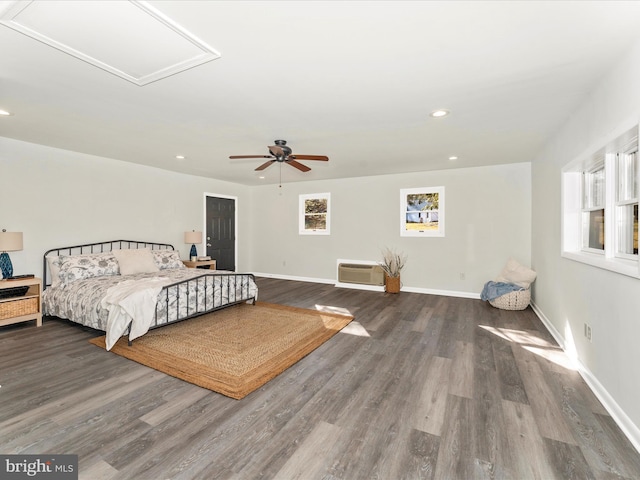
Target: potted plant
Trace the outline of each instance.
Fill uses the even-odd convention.
[[[385,291],[389,293],[399,293],[401,285],[400,278],[400,273],[406,262],[407,258],[406,254],[402,253],[398,253],[386,246],[382,251],[383,261],[379,263],[385,274]]]

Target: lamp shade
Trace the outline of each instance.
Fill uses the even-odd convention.
[[[7,232],[3,230],[0,234],[0,252],[15,251],[19,251],[23,249],[23,232]]]
[[[202,232],[191,231],[189,232],[185,232],[184,240],[186,244],[198,244],[202,242]]]

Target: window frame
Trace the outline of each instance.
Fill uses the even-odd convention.
[[[299,194],[299,235],[330,235],[330,223],[331,197],[331,193],[318,193],[314,194]],[[327,208],[325,222],[325,229],[306,229],[306,219],[307,215],[306,210],[306,200],[326,200],[327,204]]]
[[[561,257],[636,278],[640,278],[640,256],[636,254],[620,254],[619,249],[617,221],[617,193],[618,189],[617,162],[617,154],[622,153],[630,146],[638,147],[639,120],[635,119],[617,129],[609,136],[567,164],[561,171],[561,196],[562,200],[561,211]],[[584,246],[584,212],[590,210],[584,208],[584,188],[583,173],[595,171],[604,158],[604,197],[605,201],[604,210],[604,250],[589,248]],[[636,185],[640,185],[640,168],[635,168]]]

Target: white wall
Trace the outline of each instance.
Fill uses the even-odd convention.
[[[405,251],[410,258],[402,276],[405,287],[426,290],[478,294],[484,282],[496,275],[510,255],[528,265],[530,258],[530,164],[520,164],[327,181],[309,182],[249,188],[241,185],[161,170],[0,137],[0,173],[3,183],[0,193],[0,228],[24,232],[24,250],[11,253],[15,273],[42,273],[42,254],[51,248],[117,238],[172,243],[186,259],[189,246],[183,243],[183,231],[203,228],[204,193],[238,196],[239,270],[324,281],[335,280],[337,258],[379,261],[381,247],[388,246]],[[446,236],[442,238],[400,238],[400,188],[445,186],[446,212]],[[332,236],[298,236],[298,194],[332,192]]]
[[[530,163],[495,166],[297,183],[254,187],[252,191],[252,204],[254,237],[252,266],[254,271],[281,276],[336,281],[336,259],[380,261],[380,248],[387,246],[408,253],[408,263],[401,275],[405,288],[479,294],[485,282],[495,277],[511,255],[526,265],[530,263],[531,219]],[[445,186],[446,220],[445,238],[417,238],[400,236],[400,188]],[[331,193],[331,236],[298,235],[298,195],[325,192]]]
[[[30,273],[42,276],[42,255],[50,248],[116,239],[151,241],[173,244],[186,259],[191,245],[184,245],[184,231],[203,229],[204,193],[238,196],[238,208],[248,208],[248,187],[201,177],[179,174],[149,167],[47,147],[0,137],[0,229],[24,232],[24,250],[10,253],[15,274]],[[250,242],[247,216],[239,215],[239,270],[250,268],[246,260]]]
[[[532,255],[533,268],[538,272],[538,278],[534,285],[534,302],[538,311],[569,349],[574,349],[585,377],[638,448],[640,444],[640,401],[640,347],[640,280],[596,268],[561,257],[561,168],[589,148],[608,136],[631,118],[640,119],[640,42],[615,67],[560,130],[557,136],[532,163],[533,200],[532,229],[533,238]],[[591,324],[594,342],[589,343],[583,335],[584,322]]]

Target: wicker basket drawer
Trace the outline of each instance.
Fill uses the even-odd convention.
[[[39,297],[31,297],[29,298],[20,298],[13,300],[5,301],[0,303],[0,320],[9,318],[38,313],[39,311]]]

